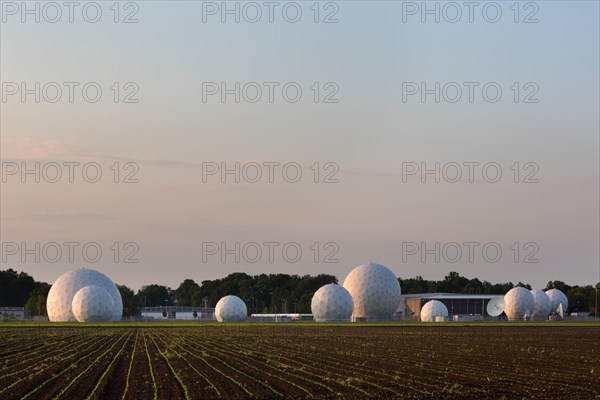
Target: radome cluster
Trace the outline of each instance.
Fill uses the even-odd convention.
[[[344,281],[343,286],[335,284],[327,284],[318,289],[312,297],[311,308],[314,320],[318,322],[373,321],[385,321],[393,318],[401,300],[401,291],[399,282],[395,274],[385,266],[374,263],[367,263],[352,269]],[[120,292],[112,280],[102,273],[89,269],[76,269],[68,272],[59,277],[52,286],[47,297],[47,311],[50,322],[101,322],[120,321],[123,308]],[[497,317],[504,313],[509,320],[547,320],[552,314],[552,318],[563,317],[568,307],[568,300],[565,294],[557,289],[551,289],[545,292],[541,290],[529,290],[523,287],[514,287],[503,296],[491,297],[486,307],[488,314],[493,317]],[[241,322],[246,320],[248,311],[245,302],[237,296],[229,295],[219,299],[215,309],[215,319],[220,322]],[[447,321],[449,314],[447,306],[441,301],[431,299],[420,308],[420,320],[425,322]]]
[[[524,319],[541,320],[546,320],[552,314],[562,317],[568,306],[568,302],[567,298],[563,292],[557,289],[551,289],[545,292],[535,289],[530,291],[522,287],[515,287],[506,293],[504,297],[504,312],[509,320],[520,320]]]
[[[49,320],[53,322],[100,322],[119,321],[122,316],[123,307],[121,295],[115,284],[105,275],[97,271],[89,269],[77,269],[65,273],[56,280],[49,291],[47,299],[47,311]]]

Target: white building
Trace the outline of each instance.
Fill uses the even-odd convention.
[[[24,320],[25,318],[25,312],[23,307],[0,307],[0,321],[20,320]]]
[[[156,320],[201,320],[205,321],[210,320],[215,320],[214,314],[215,308],[186,307],[168,306],[166,307],[147,307],[141,308],[140,314],[143,319]],[[196,313],[196,317],[194,317],[194,312]]]

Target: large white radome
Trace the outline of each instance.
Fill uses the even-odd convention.
[[[351,294],[343,287],[336,284],[329,284],[323,286],[314,293],[311,303],[311,308],[314,320],[318,322],[333,321],[349,321],[352,315],[354,306]]]
[[[550,289],[544,293],[546,293],[550,299],[552,304],[551,308],[551,312],[558,312],[558,308],[561,303],[562,305],[563,314],[567,312],[568,304],[568,300],[565,294],[561,290],[557,289]]]
[[[345,280],[343,285],[350,293],[354,302],[354,307],[352,318],[356,320],[364,318],[373,320],[382,319],[387,319],[394,315],[400,302],[401,289],[397,278],[393,272],[384,266],[373,263],[369,263],[354,268],[348,275]]]
[[[111,296],[106,290],[98,286],[93,285],[89,286],[86,286],[79,290],[75,295],[72,302],[72,308],[74,316],[78,322],[110,322],[113,317],[114,302]]]
[[[217,302],[215,310],[215,315],[216,319],[220,322],[242,322],[246,320],[247,314],[247,309],[246,305],[238,296],[229,295],[222,298]]]
[[[431,300],[425,304],[421,309],[420,318],[422,322],[436,322],[436,317],[440,316],[447,318],[448,316],[448,310],[446,306],[442,302],[435,300]]]
[[[89,269],[76,269],[68,272],[59,277],[52,286],[47,297],[47,310],[49,320],[53,322],[74,322],[77,320],[73,314],[72,303],[76,293],[81,289],[87,286],[98,286],[107,291],[113,302],[111,317],[112,322],[121,320],[123,308],[121,296],[119,291],[114,283],[105,275],[97,271]]]
[[[515,287],[506,293],[505,298],[505,309],[504,311],[509,320],[524,319],[532,314],[535,307],[535,300],[533,295],[528,289],[521,287]]]
[[[535,320],[547,320],[552,308],[552,302],[547,294],[543,290],[535,289],[530,291],[534,298],[535,304],[534,309],[530,317]]]

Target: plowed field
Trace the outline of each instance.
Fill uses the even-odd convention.
[[[210,325],[161,327],[141,324],[132,326],[2,327],[0,331],[0,399],[142,399],[347,398],[448,398],[475,399],[492,398],[587,399],[600,397],[600,327],[588,326],[387,326],[243,325],[221,326]]]

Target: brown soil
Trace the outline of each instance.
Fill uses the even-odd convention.
[[[587,399],[600,396],[600,327],[528,326],[382,326],[353,325],[330,327],[291,325],[272,326],[256,325],[230,326],[199,325],[195,327],[156,327],[140,325],[136,327],[100,327],[36,328],[35,334],[28,328],[3,329],[0,344],[0,399],[7,399],[48,399],[58,397],[66,399],[112,399],[145,400],[156,399],[212,399],[277,398],[286,399],[319,398],[325,399],[398,398],[465,399],[502,398]]]

